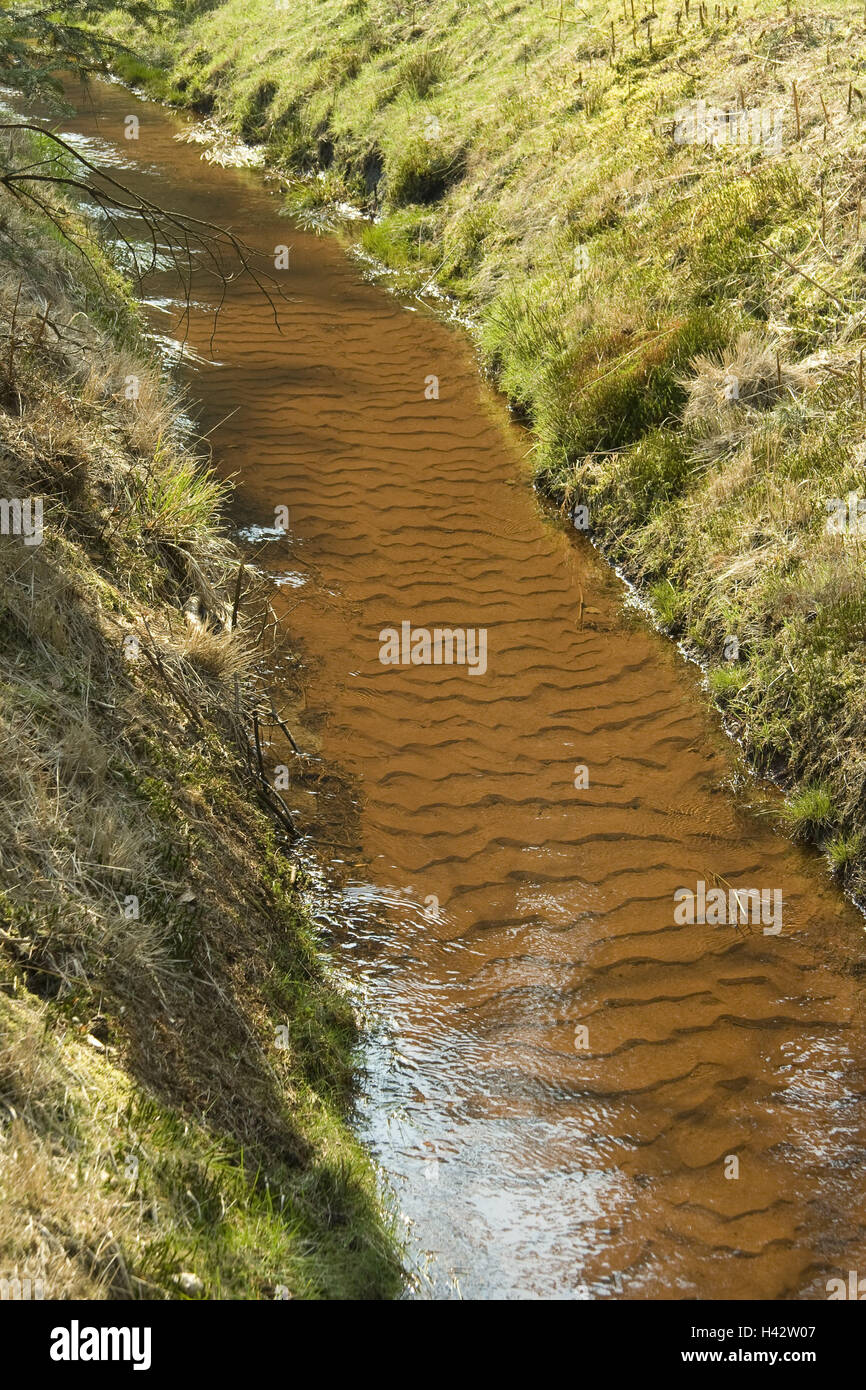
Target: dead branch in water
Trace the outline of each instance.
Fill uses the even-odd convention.
[[[218,318],[231,283],[247,275],[269,304],[277,331],[281,332],[277,302],[289,302],[280,284],[260,263],[264,253],[257,252],[231,230],[204,219],[164,207],[115,179],[56,133],[33,121],[0,121],[0,132],[28,132],[48,140],[83,169],[83,177],[51,167],[50,159],[0,171],[0,184],[20,203],[36,208],[85,260],[101,284],[101,273],[66,221],[64,210],[42,195],[36,188],[69,189],[97,208],[131,260],[138,283],[157,265],[160,249],[169,255],[183,290],[184,308],[181,320],[186,335],[191,318],[193,273],[197,251],[203,258],[202,270],[217,279],[220,289],[210,340],[212,350]],[[138,219],[148,234],[150,246],[149,263],[143,263],[138,248],[130,241],[120,222],[125,215]]]

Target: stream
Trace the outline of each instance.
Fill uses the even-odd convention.
[[[430,1298],[825,1299],[827,1279],[866,1270],[863,920],[832,884],[819,857],[789,843],[746,803],[756,794],[700,691],[700,673],[654,630],[586,539],[552,513],[531,489],[530,439],[480,377],[470,336],[415,302],[406,306],[369,279],[339,241],[289,223],[259,170],[205,164],[201,145],[180,139],[196,122],[100,82],[55,126],[133,187],[165,205],[229,228],[270,257],[289,246],[278,332],[270,306],[248,277],[232,281],[214,328],[219,285],[198,263],[183,371],[200,429],[208,434],[217,468],[238,483],[231,522],[273,584],[274,606],[301,664],[274,673],[276,697],[300,744],[329,775],[295,778],[284,797],[303,826],[324,939],[370,1019],[356,1128],[376,1156],[405,1225],[416,1296]],[[781,894],[780,924],[678,922],[674,894],[701,884]],[[165,269],[150,276],[144,290],[153,329],[165,341],[182,338],[178,282]],[[280,506],[289,508],[289,535],[270,539]],[[440,663],[402,659],[433,653],[442,630]],[[139,118],[138,140],[124,138],[130,113]]]

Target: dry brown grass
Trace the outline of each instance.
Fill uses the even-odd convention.
[[[182,655],[197,671],[214,680],[233,683],[235,677],[245,679],[249,674],[255,655],[249,648],[244,646],[232,632],[214,632],[205,627],[190,628],[180,649]]]
[[[140,353],[121,349],[112,356],[106,370],[93,370],[81,385],[81,401],[95,404],[120,404],[127,422],[127,438],[134,451],[143,457],[153,457],[177,431],[177,419],[180,399],[167,393],[164,375],[156,365],[142,360]]]
[[[112,339],[97,329],[59,248],[4,204],[0,223],[16,233],[16,248],[0,242],[0,498],[44,498],[43,543],[27,547],[20,536],[0,536],[0,1276],[43,1278],[47,1297],[179,1297],[177,1275],[192,1268],[213,1297],[270,1297],[279,1282],[300,1296],[396,1290],[398,1269],[368,1164],[339,1118],[350,1078],[348,1055],[355,1036],[351,1014],[313,955],[282,842],[260,804],[250,743],[251,706],[264,698],[256,667],[257,637],[270,615],[254,586],[245,592],[238,623],[230,624],[239,560],[220,524],[224,489],[186,445],[173,400],[154,364],[127,346],[112,360]],[[220,632],[188,626],[182,608],[192,588],[223,621]],[[306,1020],[292,1051],[273,1052],[275,1017],[291,1020],[297,1007]],[[347,1175],[339,1198],[345,1227],[331,1234],[331,1165]],[[117,387],[129,374],[145,386],[133,403]],[[273,1207],[260,1174],[285,1195],[285,1207]],[[133,1178],[125,1171],[131,1155],[142,1163]]]
[[[65,1300],[131,1296],[148,1290],[130,1277],[120,1242],[128,1239],[135,1227],[133,1192],[107,1188],[105,1170],[117,1168],[110,1114],[99,1117],[99,1100],[109,1089],[118,1108],[124,1101],[122,1078],[104,1061],[92,1044],[65,1038],[61,1044],[53,1034],[47,1008],[0,998],[0,1020],[4,1043],[0,1056],[0,1093],[4,1098],[9,1122],[0,1129],[0,1268],[8,1278],[13,1273],[43,1281],[46,1297]],[[69,1146],[69,1121],[86,1127],[86,1139],[74,1148]]]
[[[692,361],[691,374],[683,383],[689,395],[683,413],[683,425],[723,429],[739,411],[768,411],[785,396],[796,400],[810,383],[810,374],[805,366],[784,362],[778,345],[752,329],[739,334],[733,344],[716,357],[699,353]]]

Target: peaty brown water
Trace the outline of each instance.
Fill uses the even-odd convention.
[[[221,470],[238,476],[237,524],[273,527],[278,505],[290,508],[291,541],[275,541],[262,561],[276,576],[278,611],[304,658],[305,709],[294,715],[296,737],[340,772],[357,805],[357,845],[334,842],[320,852],[342,886],[325,912],[341,967],[362,988],[375,1018],[361,1124],[411,1223],[411,1250],[428,1268],[420,1292],[480,1297],[826,1298],[826,1279],[865,1266],[863,922],[828,883],[822,866],[740,807],[728,784],[734,754],[705,715],[694,672],[623,603],[625,589],[581,538],[547,514],[526,483],[526,441],[481,384],[467,337],[371,286],[337,244],[290,227],[255,171],[207,167],[197,146],[176,139],[190,123],[113,87],[97,87],[98,110],[61,124],[128,167],[123,177],[165,203],[230,227],[264,251],[291,244],[281,335],[249,280],[231,285],[209,357],[215,282],[196,276],[189,381]],[[780,934],[755,926],[675,924],[674,893],[717,875],[733,886],[781,892]],[[486,629],[486,667],[381,664],[382,628]],[[177,337],[177,284],[157,275],[150,288],[154,328]],[[124,140],[124,116],[140,117],[139,141]],[[305,813],[300,783],[287,800]]]

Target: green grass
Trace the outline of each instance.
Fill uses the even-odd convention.
[[[680,624],[682,609],[682,597],[669,580],[661,580],[652,584],[649,591],[655,613],[660,625],[666,629],[673,630],[677,629]]]
[[[734,700],[744,685],[746,678],[746,671],[742,668],[734,666],[714,668],[709,674],[708,679],[709,687],[713,695],[720,705],[724,707]]]
[[[835,818],[832,797],[826,788],[818,786],[809,786],[802,789],[786,804],[784,818],[793,834],[805,838],[812,838],[825,832],[831,827]]]
[[[840,835],[833,838],[827,846],[827,855],[833,869],[837,874],[844,875],[857,860],[862,852],[862,837],[858,834],[853,835]]]

